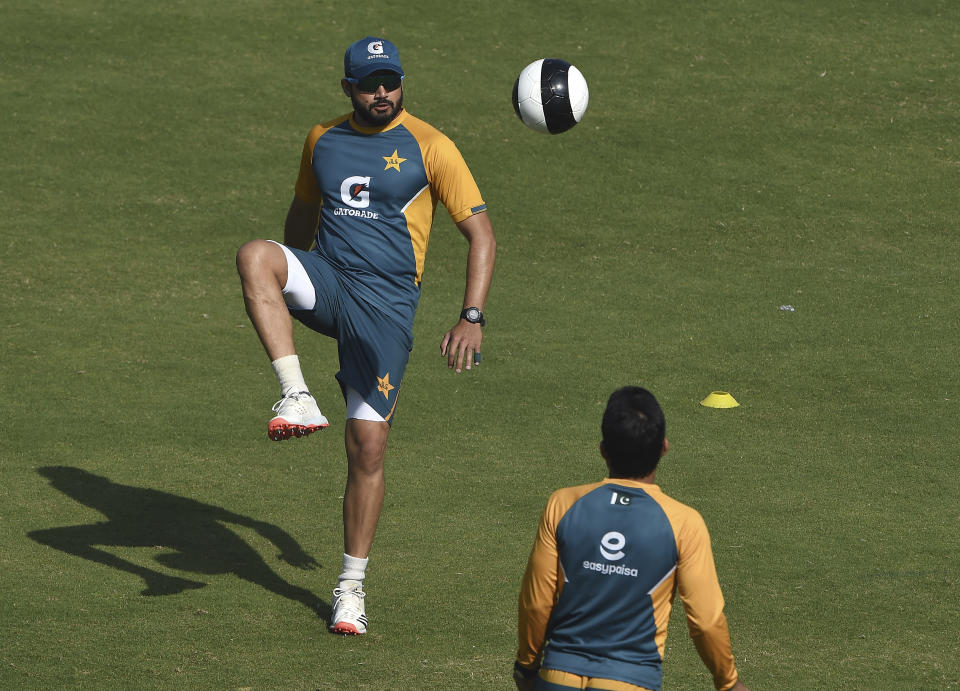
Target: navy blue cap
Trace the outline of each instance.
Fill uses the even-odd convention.
[[[379,70],[389,70],[404,75],[397,48],[393,43],[385,39],[369,36],[352,44],[346,51],[344,58],[344,72],[346,77],[359,79]]]

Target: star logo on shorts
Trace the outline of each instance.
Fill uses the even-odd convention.
[[[406,161],[407,159],[398,156],[398,151],[396,148],[391,156],[386,156],[382,157],[386,162],[385,170],[392,168],[400,172],[400,164]]]
[[[389,379],[390,377],[389,373],[385,373],[384,377],[377,377],[378,381],[378,390],[384,395],[385,399],[389,399],[389,392],[395,388],[392,384],[391,386]]]

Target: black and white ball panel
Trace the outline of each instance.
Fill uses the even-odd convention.
[[[524,68],[513,86],[513,105],[518,118],[528,127],[540,132],[555,134],[567,131],[581,120],[588,104],[589,94],[585,79],[578,69],[568,62],[557,58],[544,58],[536,61]]]

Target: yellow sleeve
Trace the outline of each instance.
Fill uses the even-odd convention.
[[[302,150],[298,176],[295,187],[295,195],[303,201],[318,204],[322,203],[322,198],[313,168],[313,154],[316,143],[320,136],[332,127],[344,121],[349,118],[349,113],[325,123],[315,125],[308,134]]]
[[[438,130],[411,115],[403,123],[414,135],[420,145],[424,163],[432,193],[445,207],[455,224],[487,208],[478,187],[462,155],[452,140]]]
[[[545,642],[546,630],[550,615],[562,588],[563,575],[560,566],[556,538],[556,529],[560,519],[571,504],[561,500],[563,489],[551,496],[542,515],[533,547],[522,582],[518,606],[518,646],[517,660],[523,667],[532,668],[539,664]]]
[[[319,125],[312,128],[305,141],[302,151],[298,176],[295,187],[295,195],[303,201],[313,203],[321,203],[322,200],[312,165],[313,150],[317,140],[322,133],[322,129]]]
[[[430,168],[432,172],[433,186],[437,196],[444,205],[455,223],[465,219],[486,208],[477,185],[469,169],[460,152],[449,139],[443,138],[445,154],[434,156],[438,160],[430,162]]]
[[[678,551],[677,580],[678,593],[684,605],[689,632],[699,655],[713,676],[715,688],[721,690],[731,688],[737,681],[727,622],[723,612],[724,600],[717,576],[707,527],[699,513],[690,509],[677,536]]]

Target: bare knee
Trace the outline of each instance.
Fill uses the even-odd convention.
[[[286,259],[281,248],[274,243],[260,239],[247,242],[239,248],[236,258],[237,269],[242,280],[248,280],[272,275],[278,280],[285,279],[286,269]]]
[[[378,444],[367,441],[352,445],[348,454],[348,461],[351,471],[363,475],[377,475],[383,473],[385,456],[385,448],[382,444]]]
[[[389,427],[387,423],[375,422],[350,418],[347,422],[346,441],[349,471],[358,475],[374,476],[383,474],[386,443]]]

